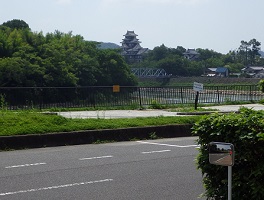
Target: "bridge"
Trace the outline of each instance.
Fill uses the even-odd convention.
[[[165,70],[164,69],[148,68],[132,68],[131,70],[133,74],[139,77],[149,77],[149,78],[153,77],[162,78],[166,78],[171,76],[171,74],[167,74]]]

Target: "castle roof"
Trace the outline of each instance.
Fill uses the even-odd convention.
[[[197,53],[195,49],[188,49],[187,51],[182,54],[188,55],[187,54],[195,55],[199,55],[198,51]]]
[[[135,38],[132,40],[126,38],[122,40],[124,41],[120,43],[142,43],[137,39]]]
[[[135,31],[126,31],[128,32],[124,35],[122,36],[136,36],[134,37],[139,36],[133,32]]]
[[[138,52],[137,54],[140,55],[144,53],[148,52],[149,49],[147,48],[141,48]]]

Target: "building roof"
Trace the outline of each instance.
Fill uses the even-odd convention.
[[[141,45],[140,44],[136,44],[136,46],[132,49],[138,49],[136,50],[142,49]]]
[[[244,71],[250,69],[248,70],[260,71],[258,70],[263,70],[264,68],[264,66],[249,66],[242,69]]]
[[[183,53],[184,55],[188,54],[195,55],[199,55],[199,53],[194,50],[196,49],[188,49],[187,51]]]
[[[128,40],[130,39],[122,39],[124,40],[120,43],[141,43],[138,39]]]
[[[122,43],[122,47],[125,48],[129,48],[127,44],[126,43]]]
[[[143,48],[139,50],[137,54],[140,55],[144,53],[146,53],[150,50],[147,48]]]
[[[224,73],[228,71],[228,68],[224,67],[217,67],[216,72],[219,73]]]
[[[139,36],[133,32],[135,31],[126,31],[128,32],[124,35],[122,36]]]
[[[212,72],[216,72],[217,68],[208,68],[208,70]]]

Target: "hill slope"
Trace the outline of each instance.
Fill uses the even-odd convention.
[[[103,49],[116,49],[120,48],[120,46],[114,43],[108,42],[101,42],[98,46],[98,48]]]

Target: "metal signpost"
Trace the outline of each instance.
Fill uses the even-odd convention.
[[[196,91],[195,106],[195,110],[197,110],[197,106],[198,102],[199,92],[203,91],[203,84],[196,82],[194,82],[193,86],[193,90]]]
[[[224,166],[228,166],[228,200],[231,200],[232,198],[232,167],[234,164],[234,155],[235,157],[234,145],[230,143],[214,142],[212,142],[208,144],[209,150],[209,162],[212,164]]]

